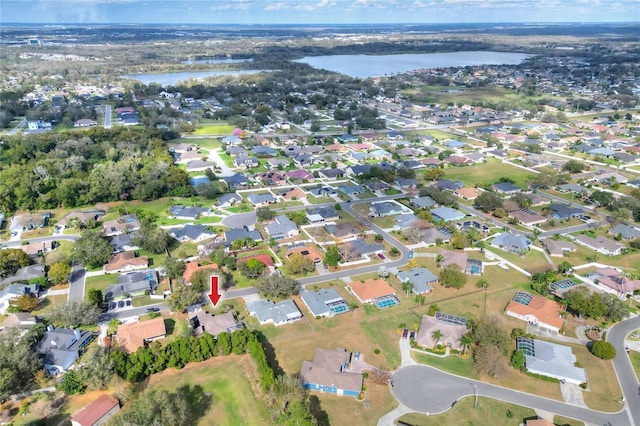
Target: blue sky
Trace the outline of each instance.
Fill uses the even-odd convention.
[[[172,23],[227,24],[231,23],[252,24],[289,24],[322,23],[347,24],[387,23],[445,23],[498,22],[640,22],[640,0],[634,0],[176,0],[172,1],[158,0],[0,0],[0,22],[43,23]]]

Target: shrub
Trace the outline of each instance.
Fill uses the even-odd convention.
[[[374,354],[378,355],[381,352],[379,348],[378,350],[377,347],[374,351]]]
[[[613,359],[616,355],[616,351],[614,346],[610,343],[602,340],[598,340],[593,342],[589,348],[592,354],[602,359],[607,360]]]

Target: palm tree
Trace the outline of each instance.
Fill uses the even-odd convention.
[[[443,255],[442,254],[438,254],[436,257],[436,263],[439,268],[440,266],[440,265],[444,259]]]
[[[359,306],[358,304],[354,302],[350,302],[349,305],[350,313],[353,313],[354,310],[358,308],[359,308]]]
[[[433,346],[437,346],[439,341],[443,336],[443,335],[442,331],[438,329],[438,330],[433,331],[432,336],[432,337],[435,341],[435,345]]]
[[[473,342],[473,340],[469,333],[465,333],[460,337],[459,342],[461,343],[462,349],[462,354],[466,354],[466,352],[468,348]]]
[[[487,280],[483,278],[478,281],[476,285],[478,288],[482,288],[484,293],[484,298],[483,315],[487,314],[486,313],[486,311],[487,289],[489,284]]]
[[[407,281],[402,283],[402,290],[406,292],[406,296],[409,297],[409,292],[413,290],[413,284],[409,281]]]
[[[416,295],[414,301],[415,299],[416,304],[420,306],[424,305],[426,298],[427,297],[423,294],[418,294],[420,295]]]

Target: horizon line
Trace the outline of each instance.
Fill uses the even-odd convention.
[[[303,23],[285,23],[283,22],[263,23],[229,22],[223,23],[208,23],[186,22],[179,23],[155,22],[86,22],[82,23],[74,22],[6,22],[0,21],[0,25],[73,25],[77,26],[90,25],[157,25],[180,26],[190,25],[199,26],[308,26],[362,26],[385,25],[490,25],[512,25],[521,24],[541,25],[586,24],[631,24],[640,26],[640,21],[511,21],[471,22],[383,22],[349,23],[315,23],[311,22]]]

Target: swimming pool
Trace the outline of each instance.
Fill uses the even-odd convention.
[[[386,296],[379,298],[375,301],[375,305],[380,309],[384,309],[399,304],[399,299],[395,296],[391,295],[393,296]]]
[[[471,264],[470,269],[471,274],[481,274],[481,267],[477,265],[472,265]]]

